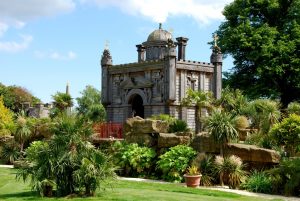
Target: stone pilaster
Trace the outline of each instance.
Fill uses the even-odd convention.
[[[109,104],[110,104],[109,91],[110,93],[109,86],[110,86],[109,81],[109,69],[112,65],[112,58],[108,49],[105,49],[103,52],[101,59],[102,75],[101,100],[102,104],[105,106]]]
[[[216,99],[217,99],[221,98],[222,82],[222,56],[223,56],[219,47],[218,46],[214,46],[213,49],[213,51],[210,59],[212,64],[214,65],[214,69],[213,86],[213,92]]]
[[[165,64],[165,94],[166,94],[165,98],[166,102],[171,103],[175,101],[176,99],[176,46],[172,40],[169,40],[168,43],[167,53],[165,59],[166,63]]]

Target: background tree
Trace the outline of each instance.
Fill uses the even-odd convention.
[[[289,0],[285,1],[279,0],[236,0],[225,7],[223,13],[226,19],[220,26],[216,32],[220,38],[219,45],[225,55],[231,54],[234,59],[234,66],[231,72],[226,74],[227,78],[227,84],[234,88],[241,88],[250,98],[269,97],[279,97],[284,107],[287,106],[289,102],[300,99],[300,50],[300,0]]]
[[[84,116],[88,119],[94,122],[103,121],[105,121],[106,115],[105,110],[102,104],[101,103],[101,92],[95,88],[89,85],[81,92],[82,96],[78,98],[76,98],[78,105],[77,110],[79,114]]]
[[[37,97],[33,96],[31,92],[29,92],[26,88],[18,86],[6,86],[0,83],[0,95],[4,96],[3,97],[4,105],[16,113],[20,112],[23,108],[22,109],[22,104],[25,102],[29,103],[32,105],[41,102]]]

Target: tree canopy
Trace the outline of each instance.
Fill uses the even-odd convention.
[[[76,98],[78,105],[77,110],[79,114],[84,116],[88,119],[94,122],[103,121],[105,121],[106,115],[105,110],[102,104],[101,103],[101,92],[95,88],[89,85],[81,92],[82,96],[77,98]]]
[[[300,0],[236,0],[225,7],[223,12],[225,19],[216,32],[219,37],[219,44],[225,56],[230,54],[234,59],[234,66],[231,71],[225,75],[227,78],[225,83],[234,88],[241,88],[251,98],[269,97],[274,98],[279,98],[285,107],[290,102],[300,99],[300,5]]]
[[[33,105],[39,102],[42,102],[37,97],[33,96],[31,92],[29,92],[26,88],[18,86],[12,85],[14,86],[6,86],[0,83],[0,95],[4,96],[3,97],[4,105],[14,112],[20,112],[22,109],[22,104],[25,102],[27,102]]]

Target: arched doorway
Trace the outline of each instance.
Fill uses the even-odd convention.
[[[131,104],[132,108],[132,116],[139,116],[143,118],[144,118],[144,111],[143,100],[141,96],[137,94],[135,94],[130,97],[129,104]]]

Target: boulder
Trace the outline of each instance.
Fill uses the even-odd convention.
[[[178,135],[175,133],[159,133],[158,138],[158,148],[164,148],[173,147],[173,146],[185,144],[186,145],[190,143],[190,139],[191,139],[189,135]],[[180,134],[182,134],[181,132]]]
[[[202,152],[206,153],[219,154],[220,152],[220,145],[214,141],[214,140],[207,132],[203,132],[196,135],[191,143],[191,147],[193,147],[196,151],[201,153]]]
[[[129,143],[136,143],[143,146],[152,147],[157,145],[157,135],[154,134],[134,133],[129,132],[124,135],[124,140]]]
[[[233,143],[228,143],[224,151],[225,155],[235,155],[241,158],[244,162],[248,162],[256,164],[260,163],[261,164],[275,164],[279,163],[280,159],[280,157],[279,153],[273,150],[268,149],[260,148],[254,145],[239,144]]]
[[[163,133],[165,133],[167,132],[169,127],[167,122],[156,120],[144,119],[140,117],[134,117],[132,118],[127,119],[124,125],[124,133],[130,132],[140,134]]]

